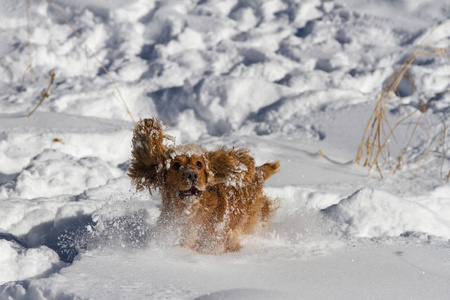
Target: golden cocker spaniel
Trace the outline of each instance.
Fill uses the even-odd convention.
[[[157,227],[176,229],[180,234],[180,244],[199,252],[217,254],[237,251],[241,248],[240,237],[253,231],[267,222],[277,207],[263,192],[263,183],[279,170],[279,161],[256,167],[253,158],[248,154],[249,150],[233,148],[229,150],[221,148],[215,151],[207,151],[193,144],[179,146],[169,145],[171,138],[164,134],[164,126],[157,118],[140,120],[134,130],[131,166],[127,172],[137,190],[149,189],[150,194],[158,189],[162,198],[162,207]]]

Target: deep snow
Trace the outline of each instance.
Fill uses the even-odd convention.
[[[25,1],[2,0],[0,17],[0,299],[408,299],[446,299],[450,293],[450,186],[444,183],[450,161],[432,152],[416,163],[421,145],[436,141],[433,150],[447,149],[450,137],[439,139],[444,125],[449,126],[450,96],[445,94],[421,117],[424,122],[404,156],[408,164],[394,174],[381,165],[384,178],[353,162],[365,127],[384,84],[414,48],[422,43],[450,47],[450,23],[435,27],[450,18],[450,4],[444,0],[359,1],[295,0],[154,1],[134,0],[49,1],[72,23],[113,76],[134,119],[157,116],[166,122],[169,132],[179,144],[196,143],[210,150],[223,145],[249,148],[258,164],[280,159],[281,171],[266,183],[265,192],[282,203],[268,230],[244,238],[241,252],[215,256],[198,254],[177,246],[172,236],[156,237],[151,235],[159,214],[159,196],[134,192],[126,173],[129,164],[133,124],[116,89],[83,43],[46,1],[31,1],[30,14],[31,54],[35,83],[31,82]],[[448,51],[447,56],[436,55],[418,59],[413,65],[414,82],[423,99],[431,98],[450,88]],[[404,117],[404,109],[418,106],[412,84],[405,79],[400,88],[403,104],[394,100],[387,111],[393,124]],[[30,118],[25,117],[37,105],[50,81],[49,71],[55,68],[56,77],[49,96]],[[398,137],[401,141],[412,126],[400,125]]]

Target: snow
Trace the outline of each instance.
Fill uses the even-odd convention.
[[[389,235],[393,236],[402,234],[411,231],[421,231],[426,232],[432,235],[446,237],[450,236],[450,225],[446,216],[410,199],[407,200],[399,198],[383,191],[379,191],[371,189],[363,189],[342,200],[337,204],[329,207],[324,211],[341,224],[343,233],[353,236],[370,237],[385,236]],[[446,203],[441,203],[442,209],[448,210]],[[354,211],[358,211],[357,215]]]
[[[60,261],[57,254],[46,246],[42,246],[35,248],[26,249],[19,244],[13,241],[1,240],[0,245],[2,256],[0,263],[2,274],[0,280],[4,282],[12,280],[18,281],[38,276],[43,273],[52,271],[63,265]]]
[[[132,0],[49,1],[72,23],[116,81],[117,88],[71,28],[46,1],[30,1],[30,37],[34,84],[30,74],[30,53],[27,30],[26,1],[2,0],[0,15],[0,231],[0,299],[426,299],[447,299],[450,291],[450,188],[446,181],[450,166],[449,158],[440,156],[449,146],[450,93],[439,96],[425,112],[396,127],[396,134],[389,142],[392,159],[400,153],[396,143],[408,142],[411,131],[417,132],[403,152],[406,164],[394,173],[380,163],[381,179],[376,168],[368,169],[353,163],[368,121],[383,87],[408,55],[420,46],[431,45],[447,48],[447,52],[418,58],[410,66],[415,85],[404,79],[400,86],[401,103],[396,97],[385,109],[391,126],[420,105],[415,95],[428,100],[450,89],[448,61],[450,4],[446,0],[394,1],[377,0],[163,1]],[[166,134],[174,137],[175,151],[195,156],[201,149],[214,150],[221,146],[249,148],[258,165],[280,159],[281,171],[268,180],[263,191],[281,204],[270,225],[263,231],[244,237],[242,251],[216,256],[195,253],[176,244],[176,233],[154,234],[162,202],[158,194],[136,193],[126,173],[130,164],[133,126],[117,87],[135,120],[158,116],[166,125]],[[41,100],[41,94],[50,83],[49,71],[55,69],[56,76],[48,97],[31,117],[26,117]],[[423,158],[422,149],[431,150]]]

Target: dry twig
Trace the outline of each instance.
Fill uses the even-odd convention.
[[[50,97],[49,90],[52,85],[53,85],[55,78],[55,69],[54,69],[49,72],[49,76],[51,77],[50,82],[46,89],[41,95],[41,99],[37,106],[27,115],[27,118],[29,118],[37,109],[43,102],[45,99]]]

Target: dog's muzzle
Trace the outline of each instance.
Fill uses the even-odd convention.
[[[188,190],[184,191],[179,191],[179,196],[182,198],[194,196],[197,197],[202,195],[203,191],[202,191],[195,187],[193,187]]]

